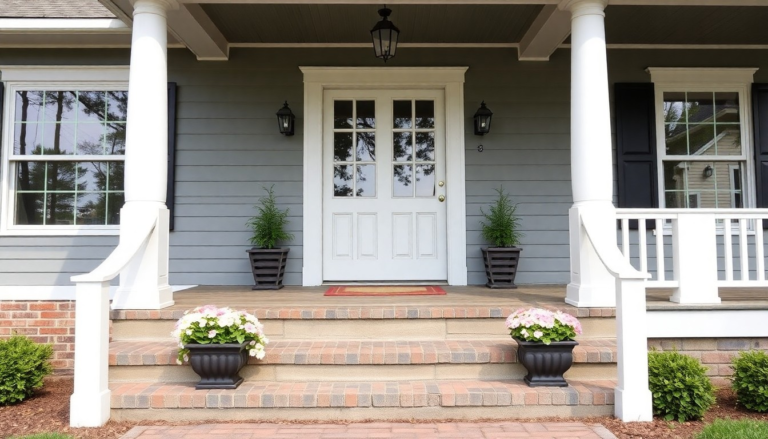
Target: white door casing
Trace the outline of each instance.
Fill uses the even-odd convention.
[[[443,90],[326,90],[324,98],[323,205],[323,281],[447,281],[445,178],[445,138]]]
[[[303,198],[303,274],[302,285],[307,286],[320,285],[323,281],[323,232],[324,228],[323,211],[323,146],[324,132],[323,115],[325,90],[363,90],[380,89],[417,91],[422,90],[442,90],[445,110],[445,188],[447,281],[451,285],[467,285],[466,250],[466,211],[465,188],[464,128],[465,122],[463,95],[463,84],[466,67],[394,68],[326,67],[300,67],[304,75],[304,163]]]

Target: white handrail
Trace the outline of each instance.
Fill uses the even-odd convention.
[[[132,234],[122,234],[120,242],[106,260],[90,273],[71,277],[76,284],[75,355],[74,390],[70,400],[70,425],[74,427],[96,427],[105,424],[110,416],[110,400],[111,394],[108,384],[109,321],[110,281],[117,277],[139,253],[151,237],[158,223],[157,216],[149,216],[139,219],[133,218],[130,226],[126,224],[121,227],[130,227]]]
[[[148,217],[137,221],[143,221],[136,225],[131,226],[139,232],[134,236],[143,237],[143,239],[122,240],[109,256],[95,269],[89,273],[71,277],[71,281],[76,283],[85,282],[101,282],[110,281],[116,277],[128,264],[148,240],[156,225],[156,218]]]
[[[611,274],[615,277],[623,279],[648,279],[651,275],[636,270],[624,257],[624,256],[610,239],[610,235],[601,232],[600,222],[605,222],[602,213],[592,213],[582,212],[581,217],[582,221],[582,225],[599,258]]]

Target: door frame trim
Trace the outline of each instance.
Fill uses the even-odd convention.
[[[323,111],[324,89],[367,89],[384,88],[415,89],[443,89],[445,94],[445,132],[446,180],[452,183],[446,186],[447,207],[447,245],[448,285],[467,286],[466,245],[466,214],[464,132],[464,75],[469,67],[408,67],[386,68],[356,67],[299,67],[304,76],[303,189],[303,255],[302,286],[322,285],[323,279],[323,227],[322,223],[323,203],[322,189]]]

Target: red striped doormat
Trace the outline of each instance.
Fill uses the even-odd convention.
[[[424,295],[446,295],[446,292],[441,288],[437,286],[405,286],[390,285],[386,286],[335,286],[328,289],[324,294],[326,296],[401,296]]]

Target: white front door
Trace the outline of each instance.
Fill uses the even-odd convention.
[[[323,145],[323,281],[443,281],[447,280],[445,173],[445,127],[444,92],[440,90],[407,91],[387,90],[326,90],[324,94]]]

